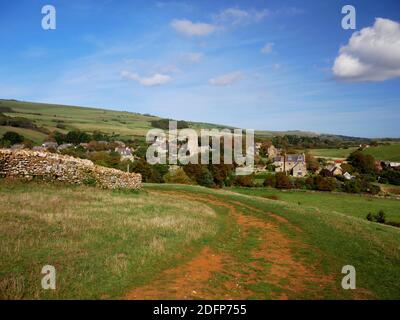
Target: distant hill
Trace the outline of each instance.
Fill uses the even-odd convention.
[[[90,133],[97,130],[109,134],[116,134],[122,138],[144,137],[148,130],[152,128],[151,121],[158,120],[162,118],[153,115],[122,111],[109,110],[105,109],[63,105],[27,102],[12,100],[4,100],[0,99],[0,113],[7,117],[18,117],[28,119],[32,122],[32,128],[25,128],[0,125],[0,135],[9,130],[15,131],[36,142],[42,142],[47,135],[46,131],[50,132],[56,130],[64,133],[69,131],[78,129]],[[363,138],[357,138],[334,135],[322,135],[318,133],[294,130],[286,131],[272,131],[262,130],[255,133],[257,138],[266,138],[274,136],[293,135],[314,137],[313,136],[325,137],[328,139],[336,139],[344,141],[368,140]],[[202,128],[214,129],[220,129],[224,128],[233,129],[233,127],[219,124],[205,123],[186,121],[189,127],[198,130]]]

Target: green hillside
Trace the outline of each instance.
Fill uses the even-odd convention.
[[[375,157],[376,159],[390,161],[400,161],[400,144],[398,143],[393,143],[395,144],[386,145],[382,145],[375,147],[371,147],[362,151],[366,154],[369,154]]]
[[[145,136],[148,130],[152,128],[151,121],[161,119],[160,117],[132,112],[110,110],[104,109],[41,103],[25,102],[14,100],[4,100],[0,99],[0,112],[6,116],[11,117],[22,117],[33,121],[37,126],[52,131],[57,130],[64,133],[68,131],[78,129],[90,133],[97,130],[109,134],[119,134],[122,138],[126,138],[134,136],[139,137]],[[10,129],[21,134],[37,143],[43,142],[47,135],[37,130],[0,126],[0,134],[2,134]],[[315,136],[319,134],[309,132],[297,131],[256,131],[256,136],[262,138],[271,137],[275,135],[295,134],[305,136]],[[196,130],[205,129],[221,129],[225,128],[232,129],[232,126],[226,125],[186,121],[190,127]],[[11,112],[3,111],[11,108]]]
[[[12,183],[0,180],[0,200],[4,207],[0,215],[0,232],[2,239],[0,250],[0,299],[202,299],[362,299],[400,299],[400,285],[398,281],[399,261],[400,229],[367,221],[364,217],[354,215],[344,207],[338,208],[305,201],[299,203],[283,197],[279,201],[262,198],[263,194],[244,195],[228,190],[219,190],[190,186],[151,184],[136,192],[100,190],[93,187],[30,183]],[[41,275],[38,271],[48,263],[57,269],[57,290],[42,290],[40,286]],[[357,290],[344,290],[340,287],[343,276],[341,272],[343,265],[354,265],[357,271]],[[399,215],[393,199],[393,218]],[[348,197],[348,206],[356,198]]]

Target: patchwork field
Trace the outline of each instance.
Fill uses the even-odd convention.
[[[57,299],[61,298],[128,299],[222,299],[325,299],[399,299],[400,229],[369,222],[339,208],[321,207],[304,201],[300,204],[282,199],[278,201],[256,196],[250,196],[227,190],[215,190],[192,186],[167,185],[147,185],[139,192],[107,191],[93,188],[31,183],[23,184],[0,181],[0,197],[2,205],[0,216],[0,294],[1,298],[38,298]],[[45,291],[40,288],[41,267],[46,264],[55,265],[57,272],[57,291]],[[349,291],[341,289],[342,267],[349,264],[355,266],[357,273],[357,289]],[[399,208],[396,202],[390,202],[389,207]]]

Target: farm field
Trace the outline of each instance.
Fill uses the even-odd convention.
[[[373,146],[369,148],[363,150],[363,153],[373,155],[377,160],[388,161],[400,161],[400,143],[393,143],[389,145],[380,145],[375,147]],[[346,149],[341,148],[339,149],[310,149],[307,151],[316,157],[337,158],[346,158],[353,152],[357,150],[357,147],[350,147]]]
[[[390,145],[382,145],[375,147],[371,147],[362,151],[366,154],[369,154],[375,157],[376,159],[390,161],[396,161],[400,162],[400,143],[394,143]]]
[[[308,152],[310,152],[313,156],[318,157],[337,158],[346,158],[353,152],[358,149],[355,147],[351,147],[346,149],[339,148],[341,149],[309,149]]]
[[[364,219],[369,212],[376,213],[380,210],[385,211],[388,220],[400,222],[400,200],[388,198],[389,199],[359,194],[353,194],[329,192],[306,191],[300,190],[280,190],[273,188],[245,188],[236,187],[228,189],[235,192],[244,194],[283,201],[290,203],[299,207],[308,206],[321,210],[343,214],[359,218]]]
[[[35,299],[85,298],[102,299],[301,299],[400,299],[400,285],[397,280],[400,258],[400,229],[369,222],[351,215],[315,206],[240,194],[231,190],[216,190],[193,186],[149,184],[138,192],[98,190],[93,187],[56,185],[0,181],[0,198],[3,205],[0,217],[0,233],[2,241],[0,260],[0,298]],[[49,292],[40,289],[41,267],[46,264],[55,265],[57,272],[57,290]],[[349,264],[355,266],[357,271],[357,290],[345,290],[341,289],[342,267]]]
[[[73,130],[79,130],[91,133],[94,131],[100,131],[107,134],[114,134],[118,135],[122,138],[143,137],[147,134],[148,130],[152,128],[151,121],[161,119],[160,117],[131,112],[94,108],[41,103],[27,102],[12,100],[4,100],[0,99],[0,107],[10,107],[14,112],[1,112],[9,117],[23,117],[31,120],[38,126],[43,127],[51,131],[59,131],[64,133]],[[42,143],[46,135],[35,130],[10,127],[0,126],[0,132],[1,134],[9,130],[20,133],[37,144]],[[187,121],[190,128],[199,131],[202,129],[233,129],[228,125]],[[255,135],[261,137],[270,137],[274,135],[295,134],[311,136],[315,136],[319,134],[300,131],[256,131]],[[60,123],[64,126],[62,129],[56,127]],[[177,119],[180,120],[188,120],[186,119]]]

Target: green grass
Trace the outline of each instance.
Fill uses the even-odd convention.
[[[339,195],[335,198],[322,197],[318,194],[307,203],[307,199],[311,194],[290,192],[278,194],[282,202],[263,198],[262,190],[250,190],[255,194],[250,196],[231,191],[245,192],[241,189],[217,190],[193,186],[158,184],[145,185],[140,192],[99,190],[95,188],[31,183],[25,184],[0,181],[0,199],[2,206],[0,213],[0,293],[2,298],[45,298],[49,299],[72,298],[120,298],[131,289],[150,282],[164,270],[182,264],[199,252],[203,246],[208,246],[220,254],[231,256],[232,262],[230,269],[215,273],[210,281],[217,289],[222,288],[225,281],[240,279],[239,284],[252,293],[251,299],[269,299],[273,297],[272,293],[286,293],[289,298],[350,299],[357,297],[357,291],[345,291],[340,288],[342,266],[349,264],[355,266],[357,271],[357,288],[363,288],[379,299],[400,299],[400,285],[398,281],[400,257],[400,229],[366,221],[358,212],[364,208],[381,207],[385,202],[388,208],[398,208],[398,202],[384,199],[370,202],[367,198]],[[198,197],[202,195],[215,197],[249,217],[253,217],[268,223],[276,223],[269,213],[285,218],[289,223],[279,223],[278,230],[294,243],[305,244],[292,249],[295,259],[312,266],[318,266],[315,276],[332,275],[335,280],[327,287],[320,288],[310,284],[305,291],[294,292],[287,288],[290,278],[274,283],[267,281],[271,263],[254,268],[252,264],[257,261],[251,254],[252,250],[261,245],[260,236],[267,231],[254,226],[245,234],[239,225],[227,215],[227,208],[218,206]],[[41,267],[46,264],[55,265],[57,272],[57,291],[45,291],[40,288]],[[196,197],[197,201],[180,196],[184,192]],[[294,196],[302,196],[300,205],[294,200]],[[254,281],[246,283],[246,276],[252,276]],[[353,205],[352,210],[345,210],[348,205]],[[340,200],[344,200],[346,204],[340,204]],[[165,193],[173,191],[173,195]]]
[[[17,116],[27,118],[33,121],[37,125],[45,128],[51,131],[57,130],[63,132],[77,129],[88,132],[99,131],[109,134],[118,134],[124,138],[131,138],[135,136],[145,137],[148,131],[151,127],[151,121],[159,118],[132,112],[108,110],[104,109],[62,105],[25,102],[0,99],[0,106],[6,106],[11,108],[15,112],[9,113],[5,113],[5,115],[13,117]],[[11,128],[11,130],[22,134],[26,137],[36,142],[43,142],[46,136],[35,131],[27,129]],[[197,130],[208,128],[226,128],[221,125],[203,123],[189,122],[189,126]],[[58,121],[62,121],[66,129],[61,130],[56,127]],[[8,131],[10,128],[0,126],[1,132]]]
[[[230,188],[229,190],[243,194],[267,198],[273,198],[290,203],[300,208],[304,206],[313,207],[328,212],[339,213],[359,218],[364,219],[369,212],[376,213],[380,210],[384,210],[388,220],[400,222],[400,200],[380,198],[366,195],[357,195],[342,193],[305,191],[299,190],[280,190],[272,188]]]
[[[350,153],[354,152],[357,148],[355,147],[349,147],[351,148],[344,149],[340,148],[339,150],[338,148],[332,149],[309,149],[308,151],[313,155],[316,157],[338,158],[347,158]]]
[[[364,149],[363,153],[373,155],[377,160],[388,161],[400,161],[400,143],[393,143],[389,145],[381,145]],[[350,147],[346,149],[339,148],[333,149],[308,149],[309,152],[316,157],[339,158],[346,158],[353,152],[357,150],[357,147]]]
[[[400,229],[384,225],[369,222],[351,215],[325,209],[283,201],[276,201],[256,196],[243,195],[226,190],[210,190],[196,187],[159,185],[157,188],[184,190],[195,193],[207,193],[216,195],[222,199],[238,202],[254,206],[264,212],[247,212],[250,214],[268,220],[268,211],[285,218],[294,225],[300,228],[303,232],[294,232],[283,227],[281,229],[293,238],[301,241],[311,246],[297,252],[298,257],[313,262],[318,262],[320,266],[320,272],[337,275],[336,290],[326,290],[320,293],[319,299],[347,299],[352,297],[352,292],[341,290],[340,283],[342,277],[341,268],[345,265],[353,265],[357,271],[357,287],[367,289],[378,299],[400,299],[400,285],[398,281],[400,258]],[[262,291],[272,287],[260,282],[257,287]],[[307,298],[308,294],[304,293],[299,298]],[[267,292],[264,298],[268,298]]]
[[[53,299],[88,298],[92,299],[120,297],[128,289],[146,282],[162,270],[175,264],[175,255],[186,252],[188,257],[197,252],[198,245],[203,245],[218,232],[221,218],[208,206],[190,201],[170,202],[168,196],[160,196],[156,199],[143,191],[138,192],[108,191],[85,187],[56,186],[41,184],[10,184],[0,181],[0,201],[2,205],[0,219],[0,299],[43,298]],[[43,291],[40,286],[41,268],[47,264],[55,266],[57,273],[57,290]]]
[[[376,147],[372,147],[368,148],[363,151],[366,155],[367,154],[374,156],[377,160],[392,161],[396,161],[400,162],[400,143],[396,143],[398,144],[385,145],[381,145]]]
[[[40,132],[28,129],[6,126],[0,126],[0,138],[5,132],[12,131],[18,133],[31,140],[35,142],[36,143],[40,143],[46,138],[46,134],[44,134]]]

